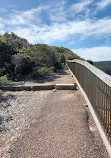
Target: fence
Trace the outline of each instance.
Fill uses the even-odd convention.
[[[74,75],[77,79],[82,88],[86,94],[97,116],[101,124],[102,125],[105,132],[110,143],[111,145],[111,76],[108,75],[102,71],[90,64],[85,61],[75,60],[71,60],[73,61],[68,61],[68,65],[70,69]]]

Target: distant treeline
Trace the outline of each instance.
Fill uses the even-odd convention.
[[[9,79],[10,80],[16,80],[32,79],[36,79],[39,77],[50,75],[55,71],[59,70],[57,69],[62,69],[64,65],[67,65],[67,60],[70,59],[83,59],[81,58],[75,54],[70,50],[66,48],[62,47],[49,46],[45,44],[35,44],[33,45],[29,43],[26,39],[18,37],[16,34],[12,33],[8,34],[8,33],[3,34],[5,35],[0,36],[0,80],[4,81]]]
[[[111,61],[102,61],[98,62],[93,62],[94,66],[95,66],[103,71],[108,74],[111,75]]]

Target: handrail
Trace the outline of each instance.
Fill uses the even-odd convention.
[[[77,81],[87,97],[93,109],[96,114],[97,118],[98,118],[100,123],[103,128],[107,138],[108,139],[110,144],[111,144],[111,76],[108,75],[94,66],[85,61],[79,60],[68,60],[68,64],[69,68],[72,72],[77,80]]]
[[[98,77],[104,82],[110,86],[111,88],[111,76],[107,74],[101,70],[92,65],[86,61],[80,60],[74,59],[76,60],[68,60],[68,64],[69,62],[74,63],[75,62],[80,64],[86,67],[87,68]]]

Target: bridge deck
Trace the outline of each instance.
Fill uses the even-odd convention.
[[[21,132],[18,137],[18,138],[14,143],[11,148],[11,158],[96,158],[94,157],[101,158],[108,158],[108,156],[99,134],[92,118],[89,111],[85,101],[80,91],[80,90],[75,91],[71,90],[62,90],[56,91],[52,90],[47,93],[47,95],[43,101],[41,101],[41,107],[38,114],[39,102],[35,102],[31,104],[30,109],[30,113],[27,113],[27,107],[25,107],[25,111],[24,115],[30,115],[29,125],[24,128],[21,128]],[[75,83],[69,72],[67,71],[66,73],[58,74],[59,75],[56,80],[52,81],[55,83]],[[37,96],[39,92],[28,92],[28,93],[32,94],[27,96],[27,105],[33,95]],[[23,92],[9,92],[16,95],[19,93],[19,96],[23,94]],[[27,95],[27,92],[24,93],[24,95]],[[39,93],[42,95],[42,92]]]

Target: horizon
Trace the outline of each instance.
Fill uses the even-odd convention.
[[[110,61],[111,57],[111,17],[111,0],[78,0],[80,1],[74,0],[62,0],[58,2],[57,0],[33,0],[33,2],[29,1],[21,0],[13,1],[15,0],[6,0],[2,1],[0,0],[1,4],[0,9],[0,33],[1,35],[8,31],[8,33],[13,32],[22,38],[26,38],[30,43],[35,44],[41,43],[42,44],[47,44],[50,46],[61,46],[69,49],[81,57],[87,60],[98,61]]]

